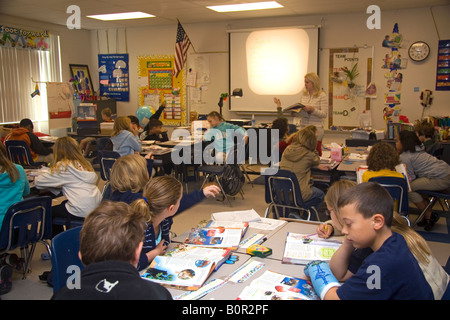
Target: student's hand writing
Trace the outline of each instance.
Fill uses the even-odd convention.
[[[320,164],[318,165],[318,169],[319,169],[323,171],[328,171],[330,170],[330,166],[325,164]]]
[[[209,185],[203,188],[203,190],[204,195],[208,198],[209,197],[214,197],[220,192],[220,188],[216,185]]]
[[[329,238],[333,232],[333,226],[329,224],[320,224],[317,228],[317,235],[322,238]]]
[[[145,159],[154,159],[154,155],[153,152],[149,152],[149,153],[145,155]]]

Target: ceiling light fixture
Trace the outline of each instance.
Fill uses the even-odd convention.
[[[149,18],[154,17],[156,16],[147,13],[141,12],[127,12],[123,13],[104,14],[96,15],[90,15],[86,17],[105,21],[121,20],[134,19]]]
[[[207,8],[218,12],[226,12],[243,11],[260,10],[265,9],[282,8],[283,6],[278,3],[274,1],[266,1],[268,2],[247,3],[241,4],[225,5],[211,6],[207,6]]]

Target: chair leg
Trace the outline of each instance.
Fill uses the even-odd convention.
[[[433,208],[434,205],[437,199],[435,198],[437,197],[432,197],[429,201],[428,203],[424,209],[420,214],[419,216],[414,222],[412,226],[412,228],[414,228],[418,222],[422,219],[425,214],[425,213],[429,208]]]
[[[230,201],[223,188],[221,184],[217,175],[215,177],[216,182],[217,182],[222,193],[224,197],[224,201],[226,199],[228,202],[231,208],[231,206],[232,206]]]

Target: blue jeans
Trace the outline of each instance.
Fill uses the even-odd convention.
[[[310,198],[306,201],[304,203],[305,208],[309,208],[313,206],[317,209],[319,209],[321,206],[324,200],[324,196],[325,196],[324,192],[318,188],[313,186],[312,189],[312,194]]]

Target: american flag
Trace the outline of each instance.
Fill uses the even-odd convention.
[[[191,44],[190,40],[189,39],[180,22],[178,22],[178,26],[177,33],[175,49],[175,66],[174,70],[175,76],[176,78],[181,70],[182,70],[187,58],[187,53],[188,49]]]

